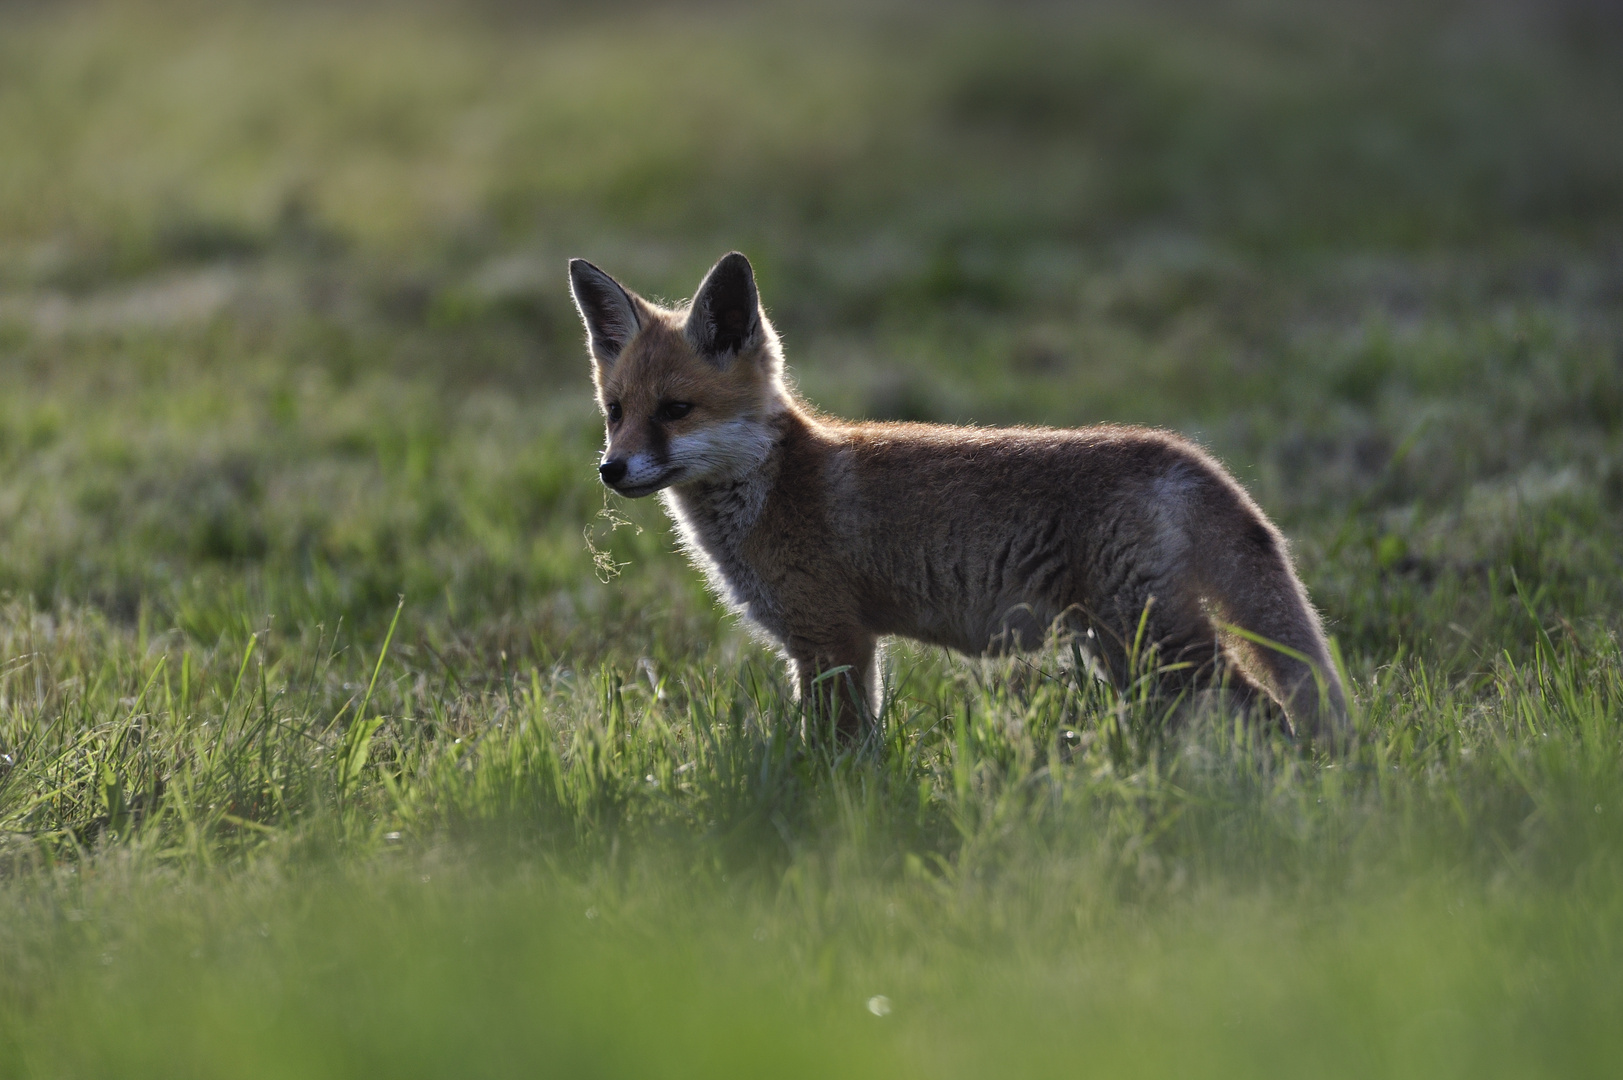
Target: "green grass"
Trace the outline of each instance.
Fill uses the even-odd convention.
[[[796,11],[626,5],[593,15],[505,6],[148,3],[0,6],[0,1076],[619,1075],[1610,1075],[1623,1043],[1623,219],[1623,30],[1601,5],[1095,5],[1083,11],[845,6]],[[583,254],[649,294],[678,298],[730,247],[750,253],[803,393],[834,412],[950,421],[1167,424],[1222,456],[1284,528],[1346,663],[1362,738],[1338,759],[1214,717],[1168,733],[1155,700],[1115,697],[1078,674],[1065,649],[984,665],[901,644],[888,653],[883,725],[864,745],[837,752],[802,740],[780,664],[707,596],[654,504],[608,501],[592,474],[600,438],[563,260]]]

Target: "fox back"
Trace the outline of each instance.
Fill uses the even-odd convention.
[[[659,492],[691,556],[721,595],[780,646],[804,700],[820,699],[846,734],[856,734],[877,706],[876,652],[883,636],[899,635],[975,655],[1035,647],[1057,626],[1085,637],[1098,673],[1124,687],[1136,646],[1153,650],[1164,683],[1178,692],[1222,685],[1245,707],[1270,696],[1303,732],[1339,740],[1349,734],[1344,695],[1322,631],[1278,530],[1218,463],[1193,444],[1165,431],[1111,425],[1077,429],[1004,429],[842,421],[815,414],[785,387],[780,342],[761,306],[752,269],[743,255],[733,252],[713,266],[688,306],[673,311],[642,299],[584,260],[571,261],[571,289],[584,321],[608,443],[598,470],[605,485],[630,498]]]

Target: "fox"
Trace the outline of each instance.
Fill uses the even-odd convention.
[[[607,442],[597,470],[606,488],[633,500],[658,493],[687,553],[721,599],[774,642],[788,665],[799,703],[820,707],[841,739],[860,738],[882,708],[878,659],[882,640],[898,635],[974,657],[1034,649],[1058,628],[1075,633],[1094,675],[1126,690],[1144,653],[1154,655],[1159,686],[1180,695],[1215,689],[1245,710],[1279,707],[1287,734],[1342,745],[1351,735],[1346,696],[1318,616],[1295,569],[1285,537],[1238,482],[1199,445],[1166,430],[1111,424],[1070,429],[850,421],[821,414],[790,389],[780,337],[762,306],[753,266],[736,250],[714,263],[689,302],[669,307],[644,299],[583,258],[568,263],[571,294],[582,321]]]

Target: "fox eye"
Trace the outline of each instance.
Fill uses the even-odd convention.
[[[607,404],[605,411],[608,419],[612,423],[618,423],[622,418],[622,410],[621,405],[617,402],[612,402]]]
[[[669,421],[680,420],[691,412],[693,405],[687,402],[674,401],[663,404],[659,410],[659,415],[662,420]]]

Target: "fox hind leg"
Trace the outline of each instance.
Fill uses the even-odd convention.
[[[1176,702],[1176,718],[1187,716],[1212,694],[1221,694],[1227,708],[1251,715],[1269,699],[1266,692],[1243,666],[1234,663],[1223,643],[1206,605],[1187,579],[1166,577],[1146,596],[1142,635],[1134,628],[1133,650],[1138,669],[1132,676],[1153,678],[1157,695],[1165,701]]]

